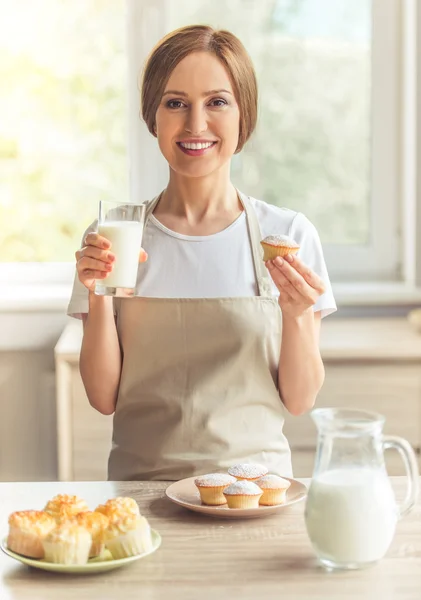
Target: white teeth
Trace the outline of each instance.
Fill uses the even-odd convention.
[[[207,143],[180,143],[180,145],[184,148],[194,150],[204,149],[208,148],[213,145],[213,142],[209,142]]]

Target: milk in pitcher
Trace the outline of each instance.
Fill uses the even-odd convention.
[[[383,470],[362,467],[330,469],[314,477],[310,486],[305,516],[307,531],[317,554],[322,560],[338,564],[358,564],[371,563],[380,559],[385,555],[392,541],[398,517],[398,513],[393,492],[388,478]]]

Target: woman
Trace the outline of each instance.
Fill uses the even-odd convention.
[[[286,410],[297,416],[311,409],[325,377],[318,346],[321,317],[336,309],[317,231],[302,214],[269,205],[238,192],[230,181],[231,156],[240,151],[254,130],[257,114],[257,89],[254,68],[241,42],[231,33],[193,25],[168,34],[153,50],[144,69],[142,89],[142,115],[169,165],[169,181],[165,190],[148,204],[143,246],[151,258],[139,268],[136,298],[117,300],[93,294],[95,279],[105,279],[112,269],[113,257],[108,241],[95,234],[95,224],[87,230],[82,247],[77,253],[77,276],[68,314],[83,318],[84,333],[79,366],[90,404],[103,414],[114,414],[113,445],[109,460],[109,479],[176,479],[226,468],[233,463],[250,461],[265,464],[272,473],[292,476],[290,450],[282,429]],[[270,234],[289,234],[301,246],[298,255],[263,263],[259,240]]]

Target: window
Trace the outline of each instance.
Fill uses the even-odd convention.
[[[89,0],[66,2],[51,0],[15,0],[3,4],[0,13],[0,47],[2,76],[0,82],[0,114],[8,116],[0,121],[0,222],[8,225],[0,227],[1,262],[45,263],[73,261],[84,229],[96,216],[99,198],[128,198],[127,156],[127,66],[125,0]]]
[[[70,263],[59,271],[68,278],[83,228],[95,218],[99,198],[149,199],[167,183],[167,168],[154,141],[139,118],[138,75],[147,55],[157,40],[176,27],[196,22],[230,29],[242,39],[254,62],[259,80],[260,104],[258,130],[241,154],[233,158],[232,176],[236,185],[243,191],[272,203],[304,212],[319,230],[333,281],[403,281],[408,275],[403,268],[409,245],[403,246],[404,228],[411,224],[405,211],[403,144],[407,164],[414,160],[411,146],[401,134],[411,130],[411,123],[404,123],[405,59],[403,34],[405,0],[225,0],[223,12],[215,0],[154,0],[88,0],[65,3],[54,0],[16,0],[0,13],[0,47],[3,71],[0,110],[9,117],[0,122],[0,221],[9,224],[0,230],[3,262]]]
[[[142,2],[131,1],[131,37],[142,27],[142,36],[135,49],[137,72],[155,40],[177,27],[194,23],[203,23],[232,30],[244,43],[254,62],[259,80],[260,110],[257,131],[242,153],[234,158],[232,172],[234,182],[243,191],[262,199],[303,212],[313,221],[320,233],[331,276],[334,281],[397,281],[402,279],[401,227],[400,136],[402,124],[400,120],[402,80],[401,75],[401,50],[402,2],[398,0],[309,0],[226,0],[222,13],[219,4],[211,0],[155,2],[153,9]],[[144,162],[152,147],[148,145],[148,135],[140,132],[135,164]],[[161,171],[154,192],[165,184],[166,173]],[[167,18],[158,20],[159,10]]]
[[[178,27],[187,21],[211,23],[235,31],[244,42],[253,59],[259,80],[260,114],[257,131],[248,147],[234,161],[233,176],[238,185],[249,193],[274,204],[302,211],[314,222],[325,244],[353,246],[368,244],[371,226],[370,209],[371,67],[371,0],[295,0],[252,2],[231,1],[221,18],[217,3],[206,0],[192,3],[187,0],[178,0],[170,14],[170,28]]]

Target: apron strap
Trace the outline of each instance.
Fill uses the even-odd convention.
[[[256,213],[251,203],[250,198],[246,196],[238,190],[237,191],[239,198],[245,210],[246,214],[255,272],[259,293],[260,296],[267,297],[273,297],[272,288],[268,272],[263,261],[263,251],[260,242],[262,239],[262,235]]]
[[[144,225],[145,227],[148,220],[154,209],[158,203],[163,193],[162,191],[161,193],[151,200],[146,202],[146,206],[145,221]]]
[[[262,259],[262,249],[260,243],[262,236],[259,223],[255,211],[252,206],[250,199],[238,190],[236,190],[240,201],[243,206],[246,213],[246,217],[250,240],[254,267],[259,296],[268,297],[273,297],[272,289],[267,270]],[[162,191],[159,195],[147,203],[145,219],[145,227],[149,218],[160,199],[163,193]]]

